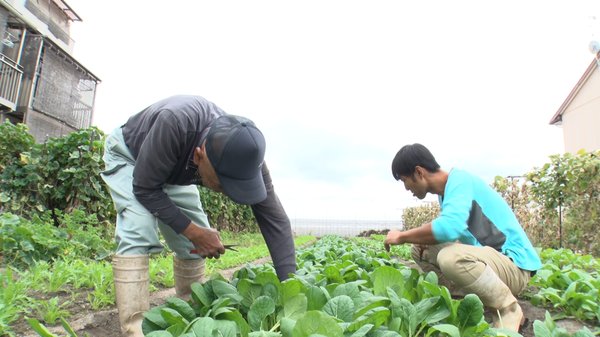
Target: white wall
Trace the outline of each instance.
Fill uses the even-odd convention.
[[[598,65],[579,92],[563,114],[562,117],[562,125],[566,152],[575,153],[582,149],[588,152],[600,149],[600,71]]]

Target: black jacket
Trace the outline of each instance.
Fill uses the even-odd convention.
[[[193,162],[193,152],[196,147],[201,145],[201,141],[205,136],[208,127],[213,120],[226,113],[213,103],[199,96],[174,96],[155,103],[133,116],[122,126],[124,140],[136,161],[133,176],[133,191],[138,201],[163,222],[173,228],[177,233],[181,233],[192,220],[187,218],[162,190],[163,184],[182,185],[200,184],[196,166]],[[251,207],[268,247],[279,278],[285,279],[288,273],[295,272],[295,251],[290,222],[274,190],[268,169],[265,163],[262,170],[268,197],[263,201]]]

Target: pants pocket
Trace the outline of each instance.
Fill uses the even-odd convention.
[[[128,164],[123,163],[121,164],[119,164],[109,169],[105,170],[100,173],[103,175],[108,176],[113,174]]]

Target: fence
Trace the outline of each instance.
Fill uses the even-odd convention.
[[[348,237],[358,236],[360,233],[371,230],[379,231],[383,230],[400,229],[402,228],[402,223],[400,220],[396,221],[386,220],[369,220],[347,219],[297,219],[291,219],[292,229],[296,235],[312,235],[316,236],[333,235]]]
[[[20,87],[22,72],[19,68],[20,67],[0,54],[0,103],[8,107],[12,110],[15,109]]]

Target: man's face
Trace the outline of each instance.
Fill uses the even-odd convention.
[[[194,154],[194,162],[198,168],[198,173],[201,179],[202,185],[214,191],[219,192],[223,191],[218,178],[214,169],[207,156],[204,143],[202,146],[195,149]]]
[[[400,179],[404,184],[406,190],[411,191],[414,196],[421,200],[425,198],[426,194],[428,193],[427,188],[427,182],[424,178],[422,168],[418,167],[417,168],[414,173],[410,176],[400,176]]]

